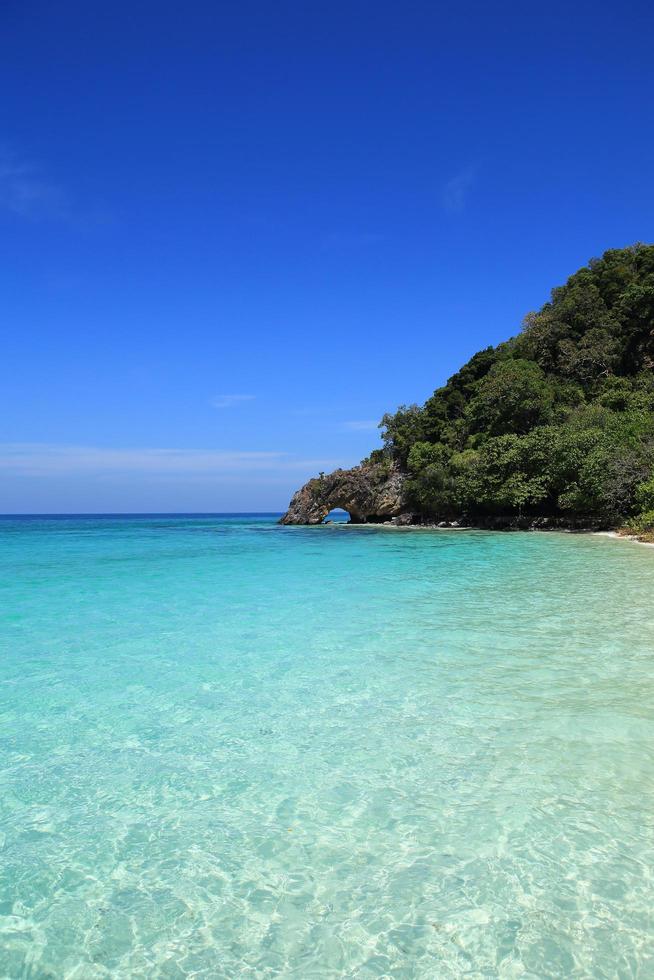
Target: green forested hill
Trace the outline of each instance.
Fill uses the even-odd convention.
[[[407,472],[409,499],[425,517],[483,517],[508,514],[589,517],[616,524],[629,519],[639,530],[654,524],[654,246],[639,244],[622,250],[610,250],[574,274],[539,312],[527,315],[522,333],[501,345],[479,352],[422,406],[404,406],[382,420],[385,448],[372,453],[376,463],[392,457]]]

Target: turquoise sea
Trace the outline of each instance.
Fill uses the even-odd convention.
[[[560,534],[408,531],[361,527],[282,528],[264,516],[0,519],[0,976],[15,978],[437,978],[654,977],[654,550],[603,537]]]

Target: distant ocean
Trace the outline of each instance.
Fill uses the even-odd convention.
[[[594,536],[276,526],[275,515],[0,518],[0,976],[15,978],[269,978],[653,977],[654,965],[654,550]]]

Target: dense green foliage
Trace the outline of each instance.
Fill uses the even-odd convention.
[[[422,406],[405,406],[382,420],[385,448],[373,455],[393,457],[406,472],[413,505],[424,515],[436,518],[499,515],[570,515],[615,524],[626,519],[644,522],[654,516],[654,246],[638,245],[623,250],[611,250],[574,274],[539,312],[527,315],[522,333],[505,343],[479,352]]]

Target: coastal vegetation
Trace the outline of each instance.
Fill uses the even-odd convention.
[[[394,465],[405,475],[405,494],[410,507],[425,519],[464,519],[475,522],[501,515],[556,517],[598,521],[608,526],[624,525],[643,537],[654,531],[654,245],[640,244],[606,252],[570,277],[538,312],[527,314],[521,333],[504,343],[478,352],[421,406],[402,406],[382,419],[384,448],[374,451],[367,462],[378,467]]]

